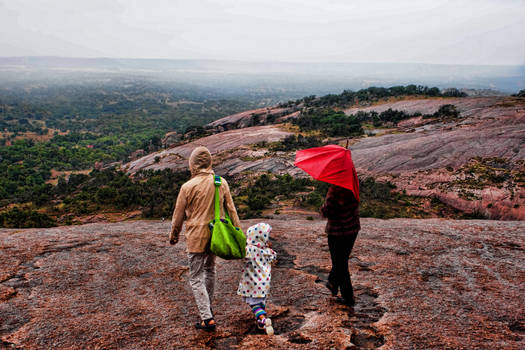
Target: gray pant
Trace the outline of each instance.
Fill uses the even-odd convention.
[[[192,288],[195,300],[202,320],[206,320],[212,318],[213,316],[211,312],[211,301],[214,293],[215,277],[215,255],[204,253],[188,253],[189,265],[189,276],[190,284]]]

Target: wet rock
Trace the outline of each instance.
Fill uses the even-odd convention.
[[[115,348],[138,349],[323,349],[370,348],[394,349],[493,348],[520,349],[524,347],[523,289],[525,264],[523,258],[525,226],[523,222],[424,220],[397,219],[393,220],[362,219],[362,227],[349,264],[356,296],[356,305],[352,308],[336,303],[322,282],[331,265],[321,220],[267,220],[273,226],[272,241],[281,261],[274,267],[272,285],[267,308],[277,333],[272,338],[257,332],[251,311],[235,293],[242,265],[239,261],[217,261],[217,288],[213,304],[218,324],[218,331],[210,333],[195,330],[193,324],[198,318],[188,280],[184,239],[174,247],[168,244],[169,221],[141,221],[22,230],[0,229],[0,295],[7,296],[0,299],[0,348],[43,349],[111,349]],[[253,219],[242,222],[245,229],[260,220]]]

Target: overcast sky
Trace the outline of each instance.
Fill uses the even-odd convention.
[[[0,56],[30,56],[41,55],[87,57],[226,59],[254,61],[331,62],[390,62],[468,64],[525,64],[525,0],[401,0],[149,0],[0,0]]]

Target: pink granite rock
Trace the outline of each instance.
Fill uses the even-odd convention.
[[[242,265],[240,261],[218,261],[217,287],[213,305],[218,325],[217,332],[211,333],[195,330],[192,325],[198,317],[189,283],[184,239],[174,247],[166,242],[170,223],[158,221],[132,221],[110,224],[93,224],[46,229],[0,230],[0,348],[13,349],[291,349],[344,349],[353,347],[371,349],[523,349],[525,345],[524,249],[525,222],[422,220],[397,219],[391,220],[364,219],[349,263],[358,304],[352,309],[336,304],[324,285],[330,266],[330,261],[323,221],[295,220],[267,220],[273,228],[272,241],[279,258],[274,268],[268,308],[276,333],[273,337],[257,334],[250,310],[235,293]],[[260,220],[249,220],[242,223],[244,229]]]

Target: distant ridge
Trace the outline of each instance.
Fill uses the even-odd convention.
[[[268,85],[284,80],[299,84],[305,84],[318,82],[331,83],[353,89],[370,86],[402,85],[410,82],[447,87],[500,90],[506,92],[515,92],[525,87],[525,66],[454,65],[407,63],[305,63],[283,62],[258,62],[215,60],[163,59],[95,58],[75,58],[51,56],[26,56],[22,57],[0,57],[0,72],[32,71],[36,72],[79,71],[104,72],[161,75],[165,78],[174,77],[191,79],[195,77],[250,82],[250,79],[264,79]]]

